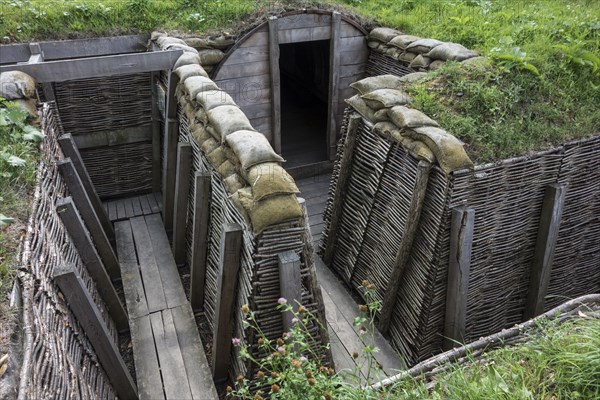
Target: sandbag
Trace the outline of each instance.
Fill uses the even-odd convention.
[[[184,88],[190,99],[196,99],[198,93],[209,90],[219,90],[216,84],[210,79],[206,77],[202,76],[195,76],[187,79],[183,84]]]
[[[158,38],[162,37],[167,36],[165,32],[157,31],[153,31],[151,34],[150,40],[156,42]]]
[[[213,91],[206,91],[202,92],[197,95],[196,100],[207,112],[217,107],[225,105],[234,106],[236,105],[233,99],[229,94],[222,90],[217,90]]]
[[[163,35],[164,36],[160,36],[156,39],[156,43],[160,46],[158,47],[165,48],[166,45],[167,46],[174,44],[186,45],[185,41],[181,39],[169,36]]]
[[[481,70],[485,70],[489,67],[491,66],[491,62],[488,58],[480,56],[476,57],[475,57],[464,60],[461,64],[463,66],[467,66],[474,69]]]
[[[396,47],[402,50],[406,50],[407,46],[416,41],[421,39],[422,38],[416,36],[410,35],[398,35],[389,41],[388,45]]]
[[[209,123],[219,135],[221,139],[221,142],[225,142],[227,135],[240,130],[254,130],[245,114],[236,106],[232,105],[222,105],[207,111],[207,115]]]
[[[200,58],[198,54],[188,53],[183,53],[177,60],[174,65],[173,68],[175,70],[180,67],[182,67],[185,65],[200,64]]]
[[[234,173],[225,178],[223,181],[228,193],[236,193],[237,191],[245,186],[245,184],[241,177],[238,174]]]
[[[235,38],[231,36],[230,36],[221,35],[217,37],[213,37],[209,38],[208,44],[212,47],[218,49],[224,49],[235,43]]]
[[[219,142],[217,142],[214,138],[210,137],[202,143],[200,147],[204,154],[207,155],[209,154],[213,151],[218,147],[219,147]]]
[[[360,96],[365,102],[368,106],[374,110],[378,110],[384,108],[389,108],[398,105],[404,105],[411,101],[410,97],[405,93],[399,90],[395,89],[379,89]]]
[[[462,61],[477,56],[477,53],[470,50],[459,44],[455,43],[448,42],[439,45],[431,49],[425,56],[429,57],[433,59],[446,60]]]
[[[216,168],[219,174],[223,177],[227,177],[231,175],[232,174],[236,173],[236,171],[235,167],[231,161],[227,160],[220,165]]]
[[[195,114],[194,115],[195,120],[196,120],[203,124],[203,125],[207,125],[208,123],[208,119],[207,114],[205,109],[201,107],[197,109]]]
[[[247,173],[248,182],[251,186],[254,199],[258,201],[274,195],[289,194],[295,194],[300,192],[293,179],[278,163],[270,162],[256,165],[250,168]]]
[[[349,86],[355,89],[360,95],[365,94],[375,90],[382,89],[402,89],[403,83],[400,77],[393,75],[382,75],[365,78],[353,83]]]
[[[385,54],[395,59],[399,59],[399,58],[403,52],[403,51],[398,49],[394,47],[389,47],[385,48]]]
[[[369,34],[369,39],[375,39],[379,41],[384,43],[388,43],[392,39],[397,36],[402,34],[402,33],[394,29],[389,28],[385,27],[379,27],[372,30]]]
[[[193,38],[185,38],[184,40],[187,45],[194,48],[199,49],[203,49],[210,48],[209,42],[208,39],[191,37]]]
[[[444,42],[434,39],[430,39],[426,38],[424,39],[420,39],[413,42],[406,47],[406,51],[414,52],[422,54],[430,52],[434,48],[444,43]]]
[[[19,71],[8,71],[0,74],[0,96],[8,100],[28,99],[36,97],[36,83],[34,79],[26,73]]]
[[[297,220],[303,217],[302,209],[295,195],[286,195],[272,196],[256,202],[252,197],[248,197],[244,192],[239,192],[239,200],[247,213],[251,222],[254,234],[257,235],[264,231],[267,227],[291,220]]]
[[[429,65],[429,70],[434,71],[438,69],[442,66],[443,66],[445,61],[441,60],[433,60]]]
[[[379,41],[373,40],[371,40],[367,42],[368,47],[372,49],[377,49],[380,45],[381,43]]]
[[[191,128],[191,132],[193,136],[196,140],[199,145],[202,146],[204,142],[211,138],[211,137],[206,128],[200,125],[196,125],[194,129]]]
[[[374,112],[365,102],[359,95],[356,95],[344,100],[344,101],[360,114],[364,118],[370,121],[374,121],[375,119]]]
[[[208,77],[208,74],[204,70],[199,64],[188,64],[190,65],[185,65],[175,69],[175,73],[179,78],[181,82],[186,82],[184,81],[191,77],[198,76]]]
[[[410,63],[411,62],[416,58],[418,54],[417,53],[409,52],[404,52],[398,56],[398,60],[402,61],[406,63]]]
[[[206,128],[207,131],[211,136],[212,137],[220,143],[221,143],[221,136],[219,132],[212,126],[211,125],[207,125]]]
[[[183,111],[188,120],[192,120],[194,117],[196,111],[195,107],[190,103],[192,102],[187,102],[183,108]]]
[[[199,51],[199,56],[201,60],[201,65],[215,65],[219,63],[223,59],[224,55],[222,51],[215,49],[207,49]]]
[[[381,122],[374,125],[374,130],[381,135],[394,141],[402,145],[405,150],[414,157],[419,160],[424,160],[432,163],[436,161],[435,156],[428,146],[422,142],[410,138],[402,134],[403,131],[394,124],[390,122]]]
[[[273,150],[266,137],[262,134],[254,131],[241,130],[231,134],[226,137],[226,141],[233,151],[239,160],[243,169],[246,170],[258,164],[269,162],[282,162],[286,161]]]
[[[414,83],[420,81],[426,77],[427,77],[427,73],[425,72],[415,72],[413,73],[407,74],[400,78],[401,81],[406,84]]]
[[[163,50],[182,50],[185,52],[183,53],[188,52],[194,54],[198,54],[198,50],[184,44],[175,43],[171,44],[170,44],[163,47]]]
[[[434,127],[421,127],[406,130],[406,135],[412,139],[424,142],[434,154],[442,170],[447,174],[459,170],[468,168],[471,169],[475,166],[466,153],[460,141],[455,137],[442,129]]]
[[[388,110],[387,113],[391,120],[395,124],[400,128],[414,128],[428,126],[439,127],[439,124],[434,120],[430,118],[419,110],[414,109],[403,106],[395,106]]]
[[[376,123],[380,122],[389,121],[388,112],[387,114],[388,109],[384,108],[382,108],[374,113],[374,122]]]
[[[227,160],[227,158],[224,151],[224,146],[220,146],[216,148],[206,156],[207,160],[215,167],[217,167]]]
[[[431,58],[423,56],[424,55],[419,54],[409,65],[409,67],[414,69],[421,68],[427,68],[431,62]]]

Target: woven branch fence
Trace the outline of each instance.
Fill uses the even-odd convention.
[[[45,104],[43,108],[42,125],[45,136],[42,146],[42,159],[37,172],[37,184],[34,195],[30,218],[24,244],[18,278],[22,290],[23,310],[24,352],[20,378],[19,399],[115,399],[115,393],[92,348],[78,322],[68,307],[62,294],[53,282],[54,269],[60,265],[74,264],[101,313],[114,341],[118,343],[115,325],[97,291],[95,284],[82,262],[55,209],[55,203],[58,198],[69,195],[54,162],[63,157],[56,139],[64,132],[54,104]]]
[[[420,219],[408,262],[405,267],[392,313],[389,332],[391,343],[411,365],[441,351],[443,341],[450,243],[451,213],[456,207],[467,206],[475,211],[475,218],[467,304],[465,338],[467,342],[521,322],[524,313],[545,188],[554,182],[568,185],[545,308],[549,309],[565,300],[600,290],[600,186],[600,137],[593,137],[527,156],[476,167],[474,171],[459,171],[446,176],[435,164],[431,170]],[[335,240],[335,251],[331,267],[353,288],[358,287],[364,278],[377,284],[379,300],[385,297],[396,255],[402,243],[419,162],[394,141],[381,135],[370,122],[361,117],[354,148],[349,150],[352,158],[350,172],[343,189],[344,199]],[[325,213],[325,229],[321,246],[323,252],[331,235],[330,228],[339,166],[334,169],[330,198]],[[338,157],[340,161],[348,132],[348,116],[351,111],[347,111]]]

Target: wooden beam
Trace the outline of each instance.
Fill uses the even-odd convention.
[[[173,225],[174,203],[174,197],[176,176],[177,146],[179,138],[179,122],[177,118],[168,118],[164,141],[163,174],[162,184],[163,210],[162,210],[165,229],[168,234],[172,234]]]
[[[113,340],[97,306],[94,302],[84,283],[77,273],[74,264],[67,264],[55,267],[53,279],[62,292],[69,307],[78,321],[95,351],[99,362],[107,375],[110,382],[119,397],[125,399],[137,399],[137,388],[122,358],[118,347]]]
[[[204,303],[204,296],[208,245],[209,227],[210,203],[211,176],[209,172],[196,172],[195,177],[195,186],[194,199],[195,199],[193,220],[192,249],[190,288],[190,302],[193,309],[196,310],[200,309]]]
[[[401,285],[403,276],[412,251],[412,246],[419,224],[423,202],[425,197],[427,186],[429,179],[431,164],[425,161],[420,161],[417,167],[415,182],[412,199],[409,207],[408,216],[401,242],[392,270],[385,293],[380,314],[378,328],[383,335],[388,331],[394,306],[395,306],[398,291]]]
[[[286,251],[286,252],[278,254],[279,274],[280,284],[280,296],[288,300],[288,304],[292,306],[293,310],[297,311],[299,306],[302,302],[301,271],[301,263],[299,255],[293,251]],[[292,320],[294,316],[290,311],[282,314],[284,331],[289,332],[293,325]]]
[[[144,52],[147,50],[146,45],[150,37],[147,33],[143,35],[136,35],[98,38],[90,39],[65,40],[42,42],[38,43],[45,60],[49,61],[53,60],[100,56],[139,52]],[[22,62],[26,62],[30,56],[30,51],[28,43],[21,43],[10,45],[0,45],[0,64],[5,64]]]
[[[153,192],[159,192],[161,188],[161,149],[161,121],[160,112],[158,104],[159,99],[158,82],[158,72],[152,72],[150,81],[152,90],[152,122],[151,126],[152,138],[152,188]]]
[[[470,268],[474,226],[474,219],[475,213],[473,209],[464,207],[452,209],[449,262],[444,331],[444,351],[464,344]]]
[[[38,83],[67,81],[98,77],[111,76],[165,70],[171,69],[183,52],[181,49],[171,51],[151,52],[132,54],[118,55],[67,60],[42,62],[37,64],[23,64],[0,66],[0,73],[17,70],[24,72],[33,77]]]
[[[180,80],[177,74],[173,73],[173,71],[170,71],[168,77],[168,87],[165,106],[166,110],[165,127],[165,133],[167,130],[170,117],[171,118],[175,119],[177,116],[178,101],[175,94],[178,83],[179,84]]]
[[[56,203],[56,210],[62,221],[82,261],[96,285],[96,287],[106,306],[108,311],[120,332],[128,331],[129,329],[127,313],[117,294],[110,278],[105,269],[100,257],[97,252],[87,232],[71,197],[59,198]]]
[[[192,166],[192,145],[189,143],[179,143],[177,151],[176,174],[173,221],[173,255],[177,265],[183,265],[186,261],[186,251],[187,243],[186,239],[188,202],[190,187],[190,173]]]
[[[280,73],[279,64],[280,52],[278,36],[278,19],[274,16],[270,16],[268,21],[269,37],[269,59],[270,73],[271,95],[271,106],[272,110],[271,129],[272,144],[276,152],[281,154],[281,94]]]
[[[104,265],[113,281],[120,278],[120,269],[117,259],[110,242],[95,211],[72,162],[70,158],[66,158],[56,162],[60,173],[67,186],[72,197],[91,236]]]
[[[237,292],[236,289],[241,260],[241,252],[242,246],[243,230],[239,224],[226,224],[224,228],[223,237],[221,243],[221,263],[217,279],[218,288],[215,314],[216,318],[214,323],[212,355],[212,367],[213,379],[217,382],[226,380],[228,376],[228,371],[231,363],[232,327],[233,308]]]
[[[332,13],[331,24],[330,57],[329,82],[328,120],[329,122],[327,129],[328,147],[328,155],[330,160],[334,160],[336,156],[337,131],[336,116],[337,107],[339,100],[339,80],[340,58],[341,47],[340,43],[341,15],[337,10]]]
[[[558,237],[566,191],[566,185],[562,184],[552,184],[547,186],[545,191],[533,260],[531,268],[530,282],[526,305],[523,319],[526,320],[533,318],[544,312],[545,298],[550,280],[556,244]]]
[[[361,117],[355,114],[351,116],[348,125],[348,129],[340,162],[339,174],[337,180],[334,191],[331,218],[327,235],[327,241],[323,255],[323,260],[326,265],[331,265],[333,259],[337,232],[339,224],[343,211],[347,181],[350,174],[352,161],[356,140],[358,133],[358,125]]]
[[[99,147],[104,147],[117,146],[125,144],[153,141],[151,124],[144,124],[136,126],[110,130],[106,131],[96,131],[92,133],[73,135],[73,139],[78,149],[85,149]]]
[[[87,195],[96,214],[108,239],[114,247],[115,241],[115,235],[113,226],[107,215],[102,202],[99,197],[88,173],[77,146],[75,143],[71,134],[67,133],[59,137],[58,141],[65,158],[71,159],[74,167],[82,183]]]

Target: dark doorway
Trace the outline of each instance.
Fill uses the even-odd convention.
[[[314,41],[285,44],[280,45],[281,112],[281,137],[282,155],[287,160],[286,168],[316,163],[327,160],[327,127],[329,84],[329,40]]]

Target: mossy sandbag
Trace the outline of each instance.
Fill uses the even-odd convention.
[[[394,89],[401,90],[404,84],[400,77],[393,75],[390,74],[386,75],[381,75],[365,78],[356,82],[352,83],[350,86],[357,91],[360,95],[366,94],[375,90],[384,89]]]
[[[355,95],[345,100],[344,101],[355,110],[364,118],[370,121],[375,121],[375,113],[365,102],[359,95]]]
[[[197,103],[201,105],[205,111],[209,111],[217,107],[227,105],[232,106],[236,106],[236,104],[232,97],[229,94],[222,90],[217,90],[213,91],[212,90],[199,93],[196,98]]]
[[[219,63],[223,59],[224,55],[222,51],[215,49],[206,49],[199,51],[200,63],[203,65],[215,65]]]
[[[238,191],[239,196],[239,200],[249,217],[254,234],[258,235],[268,227],[285,221],[298,220],[303,217],[303,212],[296,196],[292,194],[288,195],[271,196],[259,201],[247,196],[247,192]]]
[[[208,74],[204,70],[199,64],[191,64],[187,65],[183,65],[175,69],[175,73],[179,78],[181,82],[185,82],[189,77],[199,76],[208,77]]]
[[[216,84],[209,78],[202,76],[194,76],[188,78],[183,84],[185,91],[190,99],[196,99],[198,93],[209,90],[219,90]]]
[[[439,124],[434,120],[430,118],[419,110],[414,109],[403,106],[395,106],[388,110],[387,114],[394,123],[400,128],[414,128],[428,126],[439,127]]]
[[[8,100],[28,99],[36,97],[36,83],[34,79],[26,73],[19,71],[8,71],[0,74],[0,96]]]
[[[374,110],[378,110],[384,108],[389,108],[398,105],[404,105],[410,102],[410,97],[405,93],[399,90],[395,89],[378,89],[363,95],[361,97],[365,102],[368,106]]]
[[[425,55],[433,59],[446,60],[462,61],[471,58],[476,57],[478,54],[474,52],[459,44],[455,43],[448,42],[435,47]]]
[[[413,42],[406,47],[407,51],[423,54],[430,52],[434,48],[440,45],[444,44],[444,42],[434,39],[428,38],[424,38]]]
[[[406,50],[407,47],[414,42],[421,39],[420,37],[411,35],[398,35],[390,40],[388,44],[392,46],[396,47],[402,50]]]
[[[412,139],[404,134],[403,130],[397,127],[394,123],[388,122],[383,122],[375,124],[374,129],[383,136],[389,138],[402,145],[403,148],[417,160],[423,160],[433,164],[436,160],[436,157],[429,147],[424,143],[420,141]]]
[[[278,163],[269,162],[252,166],[247,172],[247,180],[250,184],[252,188],[252,192],[254,199],[258,201],[274,195],[291,194],[296,194],[300,192],[293,179]]]
[[[225,142],[226,137],[232,133],[241,130],[253,130],[253,128],[245,114],[235,105],[222,105],[207,111],[207,115],[209,123],[220,137],[221,142]]]
[[[413,59],[409,65],[409,67],[414,69],[421,68],[427,68],[430,64],[432,60],[432,59],[423,55],[419,54],[418,56]]]
[[[209,154],[217,148],[219,147],[220,143],[216,140],[214,138],[210,137],[201,144],[201,149],[205,155]]]
[[[236,173],[230,175],[223,180],[224,183],[228,193],[236,193],[237,191],[245,186],[244,180]]]
[[[471,169],[475,166],[466,153],[460,141],[455,137],[444,130],[436,127],[419,127],[421,128],[405,129],[406,135],[412,139],[424,142],[431,150],[435,155],[438,162],[443,171],[447,174],[462,169]]]
[[[216,148],[206,156],[208,160],[215,168],[219,166],[224,162],[228,159],[227,158],[224,150],[224,146],[220,146]]]
[[[225,160],[223,163],[216,168],[218,173],[223,177],[227,177],[237,172],[234,164],[229,160]]]
[[[285,160],[274,151],[266,137],[261,133],[253,131],[242,130],[233,133],[227,136],[226,141],[239,159],[243,169],[247,170],[255,165],[270,162],[284,162]]]
[[[395,37],[403,33],[394,29],[385,27],[379,27],[372,30],[369,34],[369,39],[374,39],[379,41],[383,43],[387,43]]]

